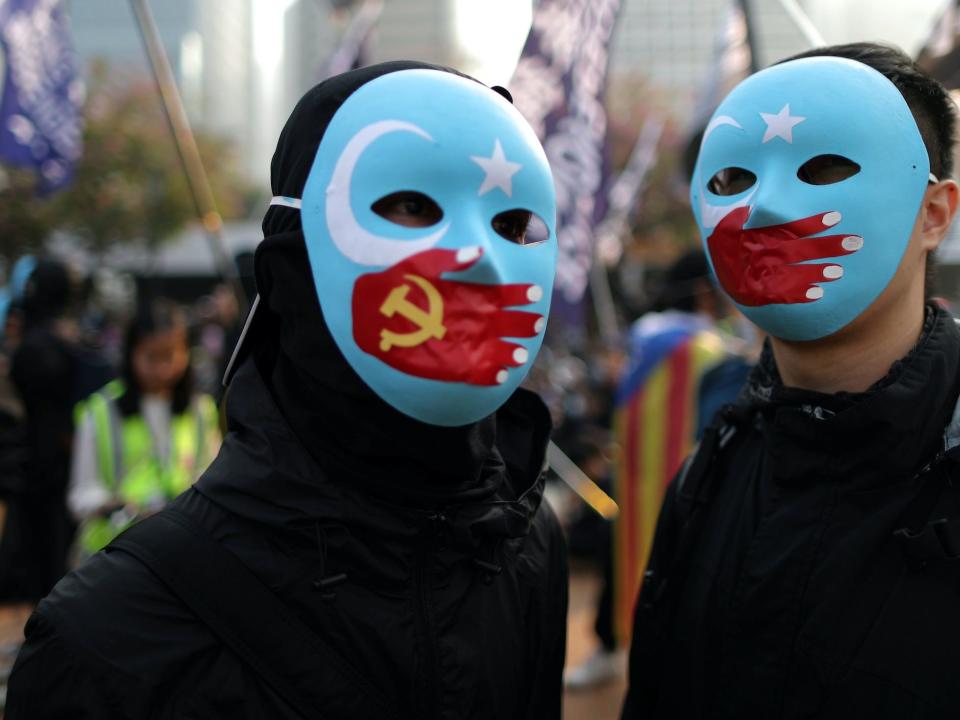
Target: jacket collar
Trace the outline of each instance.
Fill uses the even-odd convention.
[[[922,336],[913,351],[893,366],[887,376],[865,393],[840,393],[832,395],[783,387],[768,346],[750,379],[742,399],[759,412],[774,480],[785,483],[803,483],[824,477],[858,487],[874,486],[909,478],[933,459],[944,447],[944,430],[950,423],[960,390],[957,373],[960,368],[960,330],[946,311],[930,307]],[[960,416],[955,434],[960,442]]]

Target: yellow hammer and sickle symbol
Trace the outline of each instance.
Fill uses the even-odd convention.
[[[444,303],[441,294],[429,281],[417,275],[405,274],[403,278],[418,286],[424,293],[428,302],[428,310],[424,311],[407,299],[411,285],[404,284],[392,289],[379,310],[381,314],[389,318],[397,314],[413,322],[419,329],[408,333],[397,333],[381,328],[379,349],[384,352],[389,351],[393,346],[408,348],[422,344],[431,338],[442,339],[447,331],[443,323]]]

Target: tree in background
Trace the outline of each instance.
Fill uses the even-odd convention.
[[[119,244],[134,244],[153,249],[176,234],[195,218],[194,204],[155,87],[147,81],[112,81],[105,65],[94,65],[90,75],[85,109],[84,152],[76,166],[73,184],[51,197],[36,197],[34,176],[20,170],[6,170],[0,197],[0,259],[10,260],[23,252],[38,252],[53,232],[62,231],[77,239],[86,250],[99,255]],[[257,196],[236,170],[236,153],[229,142],[198,132],[197,141],[220,213],[227,219],[248,216]]]
[[[683,165],[683,154],[690,140],[687,120],[678,118],[671,112],[672,100],[656,90],[640,75],[620,76],[611,86],[608,98],[610,148],[614,173],[619,172],[627,161],[646,118],[651,113],[665,117],[666,123],[657,147],[657,159],[630,219],[629,234],[624,239],[623,254],[617,266],[610,270],[611,287],[616,305],[624,315],[623,319],[629,322],[646,309],[648,302],[646,279],[656,276],[684,251],[699,244],[699,233],[689,206],[687,179]]]
[[[50,198],[38,197],[36,189],[37,181],[35,174],[31,171],[9,167],[0,167],[0,260],[5,260],[11,264],[15,258],[25,253],[34,252],[42,246],[55,224],[53,217],[53,204]]]

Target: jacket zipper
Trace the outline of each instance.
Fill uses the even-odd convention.
[[[430,567],[432,556],[429,545],[430,541],[426,540],[421,549],[416,573],[417,591],[417,622],[420,629],[421,645],[423,661],[418,683],[418,690],[420,711],[418,717],[427,720],[437,717],[437,701],[438,677],[436,635],[433,618],[432,600],[430,586]]]

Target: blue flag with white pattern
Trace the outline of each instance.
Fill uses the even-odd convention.
[[[59,0],[8,0],[0,3],[0,130],[0,160],[13,165],[34,168],[38,175],[40,193],[49,193],[70,183],[74,163],[80,154],[82,145],[82,120],[81,109],[84,93],[83,83],[77,72],[77,63],[63,2]]]
[[[609,173],[607,151],[607,118],[603,101],[609,60],[609,46],[620,8],[620,0],[540,0],[534,10],[531,29],[509,87],[517,107],[534,128],[546,151],[556,183],[559,256],[555,288],[555,315],[567,327],[576,327],[583,322],[583,298],[588,287],[594,252],[594,229],[606,214]]]

